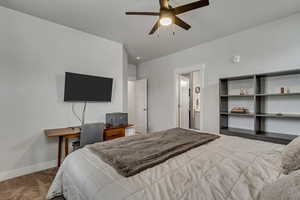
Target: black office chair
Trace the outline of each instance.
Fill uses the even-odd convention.
[[[80,140],[78,141],[74,141],[72,144],[73,148],[73,152],[74,151],[85,146],[85,145],[92,144],[103,141],[103,133],[105,126],[105,124],[103,123],[94,123],[90,124],[84,124],[81,128]]]

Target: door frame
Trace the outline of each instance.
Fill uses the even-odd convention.
[[[205,71],[206,67],[205,64],[201,64],[203,65],[199,65],[188,67],[179,68],[175,69],[174,80],[175,78],[175,83],[174,87],[175,91],[175,103],[174,105],[176,113],[176,119],[175,117],[176,123],[176,127],[180,127],[180,119],[179,114],[180,110],[179,109],[179,99],[180,91],[179,93],[180,87],[179,83],[180,85],[179,79],[181,74],[189,73],[197,71],[201,71],[201,75],[202,79],[201,84],[201,92],[202,94],[200,96],[200,108],[202,108],[200,112],[200,131],[203,131],[204,129],[204,109],[203,111],[204,105],[204,101],[205,89],[204,91],[205,85]]]

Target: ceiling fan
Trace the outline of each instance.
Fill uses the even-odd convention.
[[[174,8],[170,6],[168,0],[159,0],[160,6],[160,11],[158,12],[126,12],[126,15],[142,15],[155,16],[159,16],[159,18],[148,35],[152,35],[160,26],[168,26],[172,24],[175,24],[182,28],[186,30],[190,30],[191,26],[176,16],[178,15],[196,9],[210,5],[209,4],[209,0],[201,0]]]

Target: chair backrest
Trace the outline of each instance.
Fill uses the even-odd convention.
[[[81,127],[80,142],[80,147],[84,147],[86,145],[95,143],[104,141],[103,140],[103,133],[105,125],[104,123],[95,123],[91,124],[85,124]]]

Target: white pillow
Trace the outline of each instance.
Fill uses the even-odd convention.
[[[261,190],[259,195],[258,200],[299,200],[300,198],[300,170],[297,170],[288,175],[281,178],[274,182],[275,183],[265,185],[262,190]]]
[[[300,169],[300,137],[295,138],[292,142],[288,144],[282,154],[281,161],[281,165],[284,174],[289,174],[289,173],[298,169]]]

